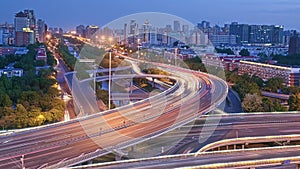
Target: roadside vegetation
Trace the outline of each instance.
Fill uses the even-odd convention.
[[[24,73],[23,77],[15,77],[9,78],[3,75],[0,79],[0,125],[3,129],[7,129],[31,127],[56,122],[62,119],[64,114],[65,106],[64,102],[59,97],[59,92],[57,88],[57,82],[55,78],[55,73],[53,69],[48,69],[40,70],[37,75],[35,71],[35,66],[41,66],[34,59],[36,53],[36,49],[40,44],[28,45],[29,50],[28,54],[21,56],[10,55],[0,59],[6,61],[5,65],[11,62],[16,62],[15,67],[24,69]],[[48,56],[47,61],[52,67],[55,63],[53,56],[50,52],[47,52]]]
[[[280,104],[278,100],[265,97],[261,96],[261,90],[275,93],[279,92],[283,94],[287,94],[291,95],[288,103],[290,111],[300,110],[300,99],[299,101],[300,87],[288,87],[284,85],[284,80],[280,78],[272,78],[265,82],[260,78],[256,76],[251,77],[246,74],[239,76],[236,71],[232,72],[226,71],[226,77],[227,81],[234,84],[233,88],[239,95],[242,101],[243,109],[247,112],[254,112],[260,111],[264,112],[279,111],[286,111],[286,108]]]

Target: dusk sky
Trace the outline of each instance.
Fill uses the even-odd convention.
[[[13,23],[14,14],[24,9],[34,9],[37,17],[45,20],[50,27],[61,27],[67,30],[74,29],[76,25],[83,24],[93,24],[101,26],[121,17],[127,15],[140,12],[161,12],[176,15],[185,19],[195,24],[203,20],[210,21],[212,25],[217,24],[222,25],[225,23],[230,23],[233,21],[237,21],[241,23],[258,24],[267,24],[284,25],[286,29],[295,29],[300,30],[300,24],[299,20],[300,16],[300,0],[35,0],[1,0],[2,4],[0,7],[1,14],[0,21],[2,23],[6,22]]]

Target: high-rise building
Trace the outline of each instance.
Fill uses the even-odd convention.
[[[62,28],[59,28],[58,31],[59,34],[62,35],[64,33]]]
[[[86,27],[86,38],[92,38],[93,35],[99,30],[99,26],[96,26],[90,25]]]
[[[4,24],[0,24],[0,29],[2,32],[0,36],[0,37],[2,40],[2,45],[13,45],[14,41],[14,26],[11,24],[6,23]]]
[[[76,27],[76,33],[78,36],[85,37],[86,30],[84,25],[80,25]]]
[[[284,42],[283,37],[284,39],[284,26],[282,25],[278,25],[274,27],[273,39],[273,43],[276,44],[283,44]]]
[[[238,24],[237,22],[233,22],[230,26],[229,30],[229,34],[232,35],[236,35],[238,44],[250,43],[251,44],[269,44],[282,45],[283,43],[283,36],[284,38],[283,30],[283,26],[267,25],[256,25]]]
[[[176,20],[175,20],[173,24],[174,30],[176,32],[177,32],[181,31],[180,21]]]
[[[197,28],[203,31],[203,29],[207,29],[210,28],[210,22],[206,21],[202,21],[202,22],[197,24]]]
[[[127,44],[128,40],[127,42],[128,34],[128,30],[126,22],[124,25],[124,31],[123,29],[124,33],[123,31],[124,36],[123,43],[126,44]]]
[[[148,20],[147,19],[143,25],[142,34],[142,42],[147,43],[149,43],[150,39],[150,35],[151,27]]]
[[[14,19],[15,29],[15,45],[18,46],[27,46],[27,45],[35,43],[36,39],[36,28],[37,30],[36,22],[33,10],[24,10],[24,12],[20,12],[15,15],[15,21]]]
[[[299,34],[295,31],[293,36],[291,38],[290,36],[289,47],[289,54],[300,54],[300,39]]]
[[[172,26],[170,25],[166,25],[165,32],[169,32],[168,33],[172,32]]]
[[[30,29],[33,33],[33,43],[35,43],[36,42],[38,29],[36,19],[34,12],[34,10],[32,10],[26,9],[25,11],[24,9],[24,14],[25,12],[28,16],[29,22],[29,27]]]
[[[131,20],[130,24],[130,28],[129,32],[130,36],[132,36],[136,34],[137,33],[138,25],[135,20]]]
[[[230,34],[231,35],[235,35],[236,37],[236,41],[238,44],[247,43],[249,42],[249,25],[245,24],[238,24],[237,22],[233,22],[230,26],[229,30]]]
[[[291,37],[295,35],[294,34],[295,30],[287,30],[283,32],[283,42],[284,46],[289,46],[290,40]]]
[[[195,30],[192,34],[191,41],[192,44],[197,45],[207,45],[209,43],[208,36],[208,35],[204,33],[199,30]]]
[[[0,29],[0,45],[3,45],[3,31],[4,30]]]
[[[184,33],[188,33],[189,31],[189,25],[184,25],[182,26],[182,30]]]
[[[128,43],[132,44],[134,43],[138,43],[138,36],[139,32],[138,25],[136,22],[136,20],[131,20],[129,26],[129,30]]]
[[[15,21],[14,19],[15,27],[15,31],[18,32],[22,32],[23,30],[23,28],[29,28],[29,21],[28,14],[25,13],[21,11],[22,12],[17,13],[15,16]]]
[[[45,22],[43,20],[39,19],[37,22],[38,32],[38,41],[41,42],[45,42],[46,40],[46,36],[47,30]]]

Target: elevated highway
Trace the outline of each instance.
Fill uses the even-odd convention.
[[[144,168],[142,169],[153,168],[161,169],[168,168],[190,168],[213,169],[219,168],[234,169],[264,167],[270,166],[281,165],[285,163],[293,164],[297,167],[300,162],[300,155],[299,157],[300,146],[292,146],[288,147],[265,148],[259,149],[237,150],[228,151],[214,152],[207,152],[196,154],[172,155],[140,159],[126,160],[114,162],[103,163],[77,167],[72,167],[73,169],[82,168],[80,169],[90,168],[88,169],[95,168],[99,169],[102,168],[108,169],[112,168],[114,169],[123,168],[133,168],[137,169]]]
[[[152,96],[156,99],[146,99],[131,105],[68,121],[22,131],[0,136],[0,168],[20,168],[22,157],[25,168],[37,168],[41,167],[56,168],[74,165],[119,149],[130,146],[162,134],[187,123],[213,109],[221,103],[225,99],[227,92],[227,85],[219,78],[199,72],[186,71],[161,64],[159,65],[175,72],[172,76],[177,82],[178,87],[168,94]],[[80,103],[83,105],[87,104],[91,108],[84,111],[98,111],[92,109],[93,105],[89,103],[89,98],[85,98],[86,87],[76,82],[71,85],[78,89],[79,94],[75,97],[81,98],[87,102]]]

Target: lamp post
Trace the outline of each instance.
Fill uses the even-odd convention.
[[[20,157],[21,165],[22,169],[25,169],[24,160],[24,155],[22,155],[21,159]]]
[[[177,60],[178,48],[175,48],[175,66],[177,66]]]
[[[138,39],[138,47],[137,45],[138,49],[138,60],[140,58],[140,54],[139,51],[140,47],[139,42],[140,44],[140,39]]]
[[[94,91],[96,95],[96,77],[97,65],[95,63],[94,68],[95,68],[94,73]]]
[[[109,53],[109,77],[108,90],[109,96],[108,96],[109,98],[108,101],[109,99],[108,104],[108,108],[110,111],[111,105],[110,106],[111,98],[111,54],[112,50],[110,48]]]

